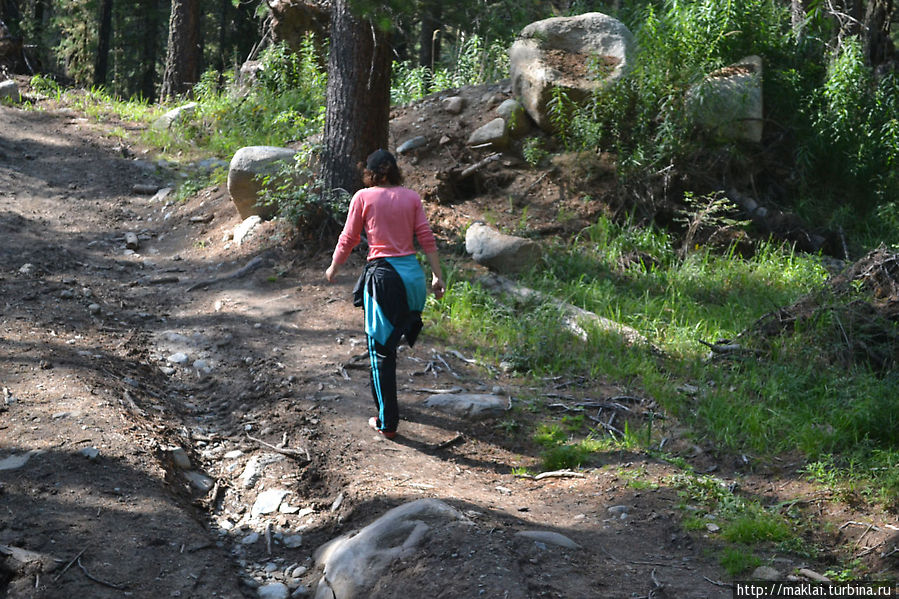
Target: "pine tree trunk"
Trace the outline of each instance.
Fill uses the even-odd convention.
[[[423,9],[419,41],[419,65],[425,67],[433,69],[435,63],[439,60],[440,52],[440,29],[442,26],[442,5],[440,1],[430,0],[424,4]]]
[[[886,63],[890,62],[894,59],[895,49],[890,34],[891,21],[894,8],[893,0],[870,0],[865,16],[863,32],[863,43],[865,60],[868,65],[874,68]]]
[[[140,82],[140,93],[148,102],[153,103],[156,99],[157,66],[158,52],[158,33],[160,29],[160,13],[159,0],[140,0],[138,5],[140,12],[140,19],[142,23],[142,28],[147,34],[143,38],[140,50],[140,61],[143,69]]]
[[[199,79],[201,55],[200,36],[200,0],[172,0],[167,53],[161,96],[165,98],[170,98],[188,93]]]
[[[361,187],[361,174],[357,166],[369,153],[379,148],[386,148],[388,143],[391,54],[388,35],[378,30],[373,23],[358,18],[351,13],[350,0],[333,0],[331,9],[329,75],[327,91],[326,118],[321,173],[326,190],[342,189],[351,194]]]
[[[798,38],[802,38],[804,26],[807,16],[809,0],[791,0],[791,20],[792,28]]]
[[[112,25],[112,16],[113,0],[102,0],[101,4],[99,28],[98,31],[98,47],[94,72],[94,85],[99,87],[105,85],[107,77]]]

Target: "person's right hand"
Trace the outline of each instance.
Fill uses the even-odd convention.
[[[440,299],[444,296],[445,292],[445,284],[443,280],[435,275],[432,278],[431,289],[434,294],[436,299]]]

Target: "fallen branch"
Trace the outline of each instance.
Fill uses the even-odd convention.
[[[458,432],[455,436],[448,440],[431,446],[432,449],[443,449],[451,446],[465,439],[464,433]]]
[[[501,158],[501,153],[495,153],[488,156],[476,163],[464,169],[460,174],[458,178],[460,180],[465,179],[488,164]]]
[[[562,324],[572,333],[584,341],[588,340],[588,334],[582,324],[590,324],[603,331],[615,333],[624,339],[629,345],[643,345],[649,347],[654,353],[661,354],[660,350],[652,344],[640,332],[633,328],[598,315],[592,312],[557,299],[548,295],[521,285],[505,277],[495,274],[489,274],[478,281],[487,289],[495,293],[504,293],[520,301],[536,301],[553,305],[559,310],[563,317]]]
[[[226,281],[242,277],[252,272],[261,266],[265,260],[266,255],[259,255],[250,260],[247,264],[232,273],[209,279],[199,282],[187,288],[186,292],[190,292],[200,288],[209,286]]]
[[[283,455],[297,459],[305,459],[307,463],[311,463],[311,457],[307,449],[300,450],[296,449],[278,447],[251,436],[247,433],[247,437],[251,440],[272,450]]]
[[[53,578],[54,581],[57,581],[85,552],[87,548],[84,548]]]
[[[554,471],[544,472],[533,477],[533,479],[537,481],[552,478],[586,478],[586,476],[582,473],[566,470],[562,470],[560,471]]]
[[[127,586],[118,585],[113,583],[108,582],[98,578],[91,575],[89,571],[83,566],[79,557],[77,560],[77,564],[87,578],[95,582],[104,586],[118,590],[126,590]]]

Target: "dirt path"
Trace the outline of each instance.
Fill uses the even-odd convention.
[[[725,577],[714,553],[680,528],[677,491],[662,484],[630,485],[636,471],[642,480],[660,483],[671,469],[639,455],[615,454],[580,478],[533,480],[513,476],[513,467],[536,467],[538,457],[491,423],[467,423],[424,408],[421,400],[440,389],[506,393],[514,402],[525,392],[513,381],[468,363],[428,337],[399,356],[403,435],[394,443],[378,439],[365,426],[371,408],[366,371],[355,358],[364,351],[358,312],[350,305],[351,273],[330,287],[321,278],[328,257],[278,245],[271,225],[239,247],[224,236],[240,222],[224,191],[211,188],[183,205],[134,194],[134,184],[165,185],[170,175],[131,157],[101,127],[67,112],[25,112],[0,106],[0,388],[0,503],[0,546],[20,548],[36,554],[0,562],[0,597],[257,597],[257,586],[280,579],[299,597],[318,579],[311,558],[314,549],[335,536],[368,524],[391,507],[419,497],[437,497],[464,511],[474,521],[470,536],[433,541],[418,561],[397,563],[390,571],[394,584],[378,590],[378,597],[659,597],[730,597],[731,589],[714,584]],[[561,550],[521,541],[515,531],[552,530],[573,539],[581,549]],[[279,511],[253,518],[253,504],[265,490],[287,492]],[[264,263],[250,274],[188,291],[195,283],[235,271],[259,255]],[[125,247],[128,232],[139,235],[137,249]],[[780,565],[784,571],[805,564],[792,557]]]

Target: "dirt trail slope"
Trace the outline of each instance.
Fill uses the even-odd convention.
[[[418,497],[437,497],[464,511],[474,522],[469,535],[433,541],[418,561],[397,562],[376,597],[729,597],[716,556],[680,528],[677,493],[663,484],[630,485],[631,473],[659,484],[671,469],[636,455],[616,454],[581,478],[526,479],[513,476],[513,467],[537,467],[537,457],[491,423],[471,424],[423,408],[422,399],[436,390],[453,388],[521,397],[515,381],[483,369],[427,337],[399,358],[403,434],[396,444],[379,439],[365,426],[371,408],[357,311],[349,303],[353,267],[334,286],[324,284],[322,276],[328,257],[279,246],[277,227],[268,225],[240,247],[225,237],[240,221],[222,189],[209,189],[182,205],[135,194],[135,184],[165,185],[171,175],[132,157],[104,128],[66,111],[27,112],[0,106],[0,448],[0,551],[19,551],[0,560],[0,597],[256,597],[259,586],[281,580],[299,597],[317,580],[311,554],[324,541],[368,524],[389,508]],[[521,541],[514,532],[552,529],[579,543],[580,550],[561,550]],[[274,488],[287,492],[279,510],[259,517],[251,512],[259,495]],[[262,265],[241,277],[224,277],[259,257]],[[126,232],[138,235],[136,248],[127,248]],[[786,558],[784,571],[804,563]],[[614,389],[581,390],[598,396]],[[222,279],[192,290],[197,282]]]

